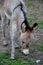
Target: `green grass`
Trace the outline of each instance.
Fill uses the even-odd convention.
[[[15,58],[15,60],[10,60],[10,53],[8,52],[3,52],[5,53],[0,53],[0,65],[35,65],[36,64],[35,60],[28,57],[28,60],[25,60],[23,55],[17,54]],[[33,43],[32,46],[35,46],[38,50],[39,51],[43,52],[43,43]],[[32,50],[32,52],[29,53],[34,53],[36,51],[34,50]],[[43,62],[42,63],[43,60],[41,60],[41,62],[42,64]]]
[[[43,16],[43,11],[41,11],[40,14],[41,15]]]
[[[26,2],[26,6],[29,7],[35,7],[36,5],[31,2]]]
[[[43,28],[43,20],[39,20],[38,23],[40,28]]]
[[[8,52],[4,52],[6,53],[1,53],[0,56],[0,65],[35,65],[35,61],[30,59],[27,60],[29,61],[27,61],[21,58],[23,57],[18,55],[15,57],[15,60],[10,60],[10,53]]]
[[[33,23],[33,18],[29,18],[28,21],[29,22],[31,23],[29,24]]]
[[[4,59],[5,57],[5,59],[9,58],[10,54],[9,56],[9,52],[4,52],[6,53],[0,53],[0,59]]]
[[[32,24],[36,22],[38,23],[38,27],[41,29],[43,29],[43,20],[35,20],[34,16],[33,19],[31,16],[29,19],[28,17],[28,21],[31,25]]]
[[[28,64],[31,65],[35,65],[36,62],[34,60],[28,59]]]
[[[43,43],[35,43],[31,45],[34,46],[38,49],[36,50],[43,52]]]

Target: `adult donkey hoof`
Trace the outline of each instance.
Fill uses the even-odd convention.
[[[15,58],[14,57],[10,57],[10,60],[15,60]]]
[[[7,42],[5,41],[7,40],[3,40],[3,46],[6,47],[8,46]]]
[[[19,47],[15,47],[15,49],[19,49]]]
[[[7,45],[9,44],[6,44],[2,46],[6,47],[9,46]]]

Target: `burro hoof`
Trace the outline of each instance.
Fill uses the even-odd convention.
[[[9,44],[6,44],[2,46],[6,47],[9,46],[7,45]]]
[[[29,49],[23,49],[22,52],[24,55],[28,55],[29,53]]]
[[[15,60],[15,58],[14,57],[10,57],[11,60]]]
[[[5,39],[3,42],[3,46],[5,47],[9,46],[8,45]]]

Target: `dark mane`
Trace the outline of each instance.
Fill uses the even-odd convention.
[[[27,18],[26,13],[23,9],[23,5],[20,1],[21,8],[21,12],[22,11],[24,16],[24,20],[21,25],[21,30],[22,28],[23,23],[26,25],[25,30],[25,31],[29,30],[30,32],[37,26],[39,25],[36,23],[34,23],[32,27],[30,26]]]
[[[20,3],[22,12],[23,12],[24,18],[24,20],[21,25],[21,30],[22,28],[23,22],[26,26],[26,28],[24,29],[28,30],[26,29],[30,29],[29,22],[27,21],[27,17],[25,11],[24,12],[22,3]]]

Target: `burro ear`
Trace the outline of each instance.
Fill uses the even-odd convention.
[[[36,29],[38,27],[38,23],[34,23],[32,27],[34,29]]]

